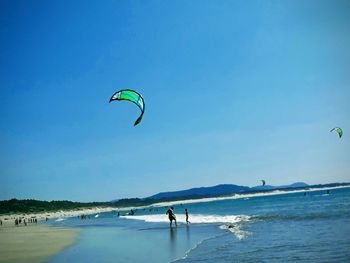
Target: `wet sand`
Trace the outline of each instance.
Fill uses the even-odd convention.
[[[10,263],[14,262],[19,263],[24,262],[28,263],[35,262],[44,262],[52,256],[60,252],[67,247],[75,242],[77,235],[79,231],[76,229],[62,228],[52,227],[44,225],[13,226],[4,225],[0,227],[0,263]]]

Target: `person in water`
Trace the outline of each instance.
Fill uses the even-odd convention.
[[[174,220],[175,222],[176,227],[177,225],[176,217],[173,210],[175,209],[172,207],[171,207],[167,210],[166,214],[168,215],[170,222],[170,228],[172,225],[172,221]]]
[[[185,210],[186,219],[186,223],[189,224],[190,223],[188,219],[189,218],[188,213],[187,207]]]

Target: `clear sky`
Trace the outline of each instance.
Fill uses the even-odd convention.
[[[104,201],[125,197],[143,197],[160,192],[226,183],[253,186],[259,184],[261,178],[273,186],[301,181],[311,184],[350,181],[350,1],[253,1],[179,1],[54,1],[40,0],[32,1],[0,0],[0,199],[19,198],[31,198],[49,200]],[[107,103],[114,92],[125,88],[135,89],[144,96],[147,108],[142,121],[137,127],[132,126],[139,115],[139,110],[134,104],[126,102]],[[335,126],[341,126],[345,132],[342,140],[328,131]]]

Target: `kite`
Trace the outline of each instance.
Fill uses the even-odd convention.
[[[338,127],[334,127],[336,128],[333,128],[330,132],[336,131],[340,139],[342,137],[343,133],[342,129]]]
[[[141,122],[145,109],[145,105],[143,97],[137,92],[133,90],[127,89],[123,89],[125,90],[116,91],[118,92],[114,93],[109,102],[117,100],[126,100],[130,101],[134,103],[140,108],[141,112],[141,114],[135,122],[134,125],[135,126]]]
[[[262,182],[262,186],[265,186],[265,180],[261,180]]]

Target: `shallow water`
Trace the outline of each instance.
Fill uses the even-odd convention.
[[[128,216],[116,217],[116,212],[104,213],[86,220],[75,218],[49,223],[61,226],[78,227],[82,230],[78,240],[75,244],[58,255],[50,259],[49,262],[188,262],[279,262],[283,261],[292,262],[298,261],[307,262],[350,262],[350,188],[343,189],[331,190],[331,195],[326,195],[324,190],[306,193],[294,193],[280,195],[216,201],[204,203],[197,203],[175,206],[179,227],[169,227],[169,223],[165,212],[167,207],[137,210],[134,216]],[[188,227],[185,223],[184,209],[189,209],[191,223]]]

